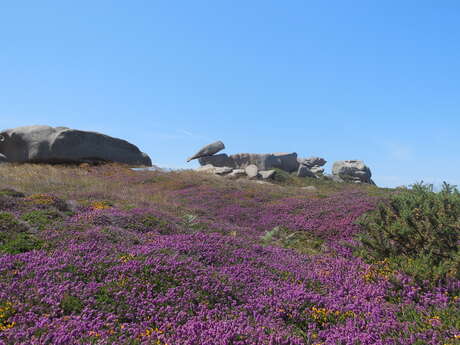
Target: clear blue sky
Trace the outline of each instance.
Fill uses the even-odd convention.
[[[321,156],[328,160],[327,171],[335,160],[362,159],[371,168],[375,182],[382,186],[395,186],[419,181],[460,183],[460,1],[390,0],[315,1],[299,0],[277,1],[248,0],[102,1],[0,1],[0,128],[37,124],[62,125],[75,128],[99,131],[129,140],[149,154],[156,165],[175,168],[196,167],[197,163],[186,163],[185,159],[206,143],[219,139],[225,142],[227,153],[250,152],[296,152],[301,156]]]

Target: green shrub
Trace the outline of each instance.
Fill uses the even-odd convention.
[[[434,282],[450,277],[460,278],[460,258],[459,251],[460,229],[460,192],[454,187],[445,182],[441,192],[435,193],[432,185],[427,185],[422,182],[413,185],[411,189],[401,191],[391,197],[389,201],[379,204],[377,209],[363,216],[358,222],[363,226],[364,231],[360,233],[359,238],[363,246],[359,251],[361,255],[378,261],[388,258],[393,265],[414,277],[418,281],[430,280]]]
[[[44,230],[48,226],[53,223],[57,219],[61,217],[58,212],[50,210],[35,210],[24,214],[20,218],[40,230]]]
[[[4,252],[5,253],[13,254],[17,254],[33,250],[38,250],[42,248],[43,242],[38,239],[33,235],[26,233],[16,233],[11,236],[5,241],[0,243],[0,253]]]
[[[84,306],[82,301],[77,297],[69,294],[65,294],[62,299],[60,305],[60,306],[63,311],[64,315],[69,315],[73,313],[80,313]]]
[[[12,214],[4,212],[0,212],[0,253],[16,254],[36,249],[40,249],[43,243],[31,234],[27,233],[28,229],[25,225],[19,222]]]

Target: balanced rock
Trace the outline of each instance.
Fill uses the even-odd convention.
[[[358,160],[346,160],[344,161],[338,161],[334,162],[333,166],[332,171],[333,176],[339,177],[341,179],[347,181],[359,183],[364,183],[375,184],[371,179],[371,171],[362,161]]]
[[[232,159],[226,154],[220,154],[216,155],[200,157],[199,160],[200,165],[203,166],[209,164],[210,164],[216,167],[235,167],[235,163],[233,159]]]
[[[51,163],[116,162],[134,165],[142,165],[151,166],[152,164],[148,155],[140,151],[138,147],[124,140],[108,136],[100,133],[73,129],[65,127],[35,126],[24,126],[0,132],[0,153],[6,156],[8,161],[22,163],[28,162],[35,163]]]
[[[217,141],[205,146],[199,150],[196,154],[187,159],[187,162],[191,161],[191,160],[203,157],[210,156],[211,156],[225,148],[225,144],[221,141]]]
[[[297,172],[297,176],[300,177],[307,177],[316,178],[316,175],[309,170],[311,169],[307,169],[309,168],[303,165],[300,165]]]
[[[254,164],[250,164],[252,165],[248,165],[245,169],[246,175],[247,173],[248,178],[254,178],[258,176],[258,171],[259,171],[258,167]]]
[[[317,167],[321,167],[325,165],[327,161],[323,158],[319,157],[310,157],[308,158],[299,158],[298,160],[299,164],[301,164],[307,166],[308,168]]]

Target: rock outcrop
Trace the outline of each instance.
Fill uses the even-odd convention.
[[[140,151],[138,147],[124,140],[112,137],[101,133],[72,129],[65,127],[35,126],[24,126],[0,132],[0,153],[4,155],[9,162],[26,163],[77,163],[116,162],[134,165],[139,165],[152,166],[152,163],[148,155]]]
[[[359,183],[364,183],[375,184],[371,178],[371,172],[369,168],[365,165],[363,161],[357,160],[346,160],[344,161],[338,161],[334,162],[332,170],[332,174],[336,179],[339,178],[345,181]]]
[[[243,153],[229,155],[222,153],[217,155],[213,154],[226,147],[219,141],[203,147],[200,151],[188,160],[199,158],[199,162],[201,167],[196,170],[213,173],[219,175],[225,175],[231,178],[246,177],[250,179],[260,178],[266,180],[275,178],[276,168],[295,175],[302,178],[319,178],[331,180],[337,182],[350,182],[375,184],[371,179],[371,174],[370,170],[362,161],[352,160],[335,162],[332,175],[324,174],[324,166],[327,162],[324,158],[318,157],[298,158],[296,152],[288,153],[269,153],[265,154]]]
[[[189,158],[188,157],[187,162],[191,161],[191,160],[203,157],[210,156],[211,156],[225,148],[225,144],[221,141],[217,141],[215,142],[210,144],[203,147],[195,154]]]

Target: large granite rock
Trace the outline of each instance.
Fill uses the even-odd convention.
[[[116,162],[134,165],[141,165],[152,166],[151,161],[147,154],[140,151],[138,147],[124,140],[108,136],[100,133],[73,129],[65,127],[35,126],[24,126],[0,132],[0,153],[6,156],[9,162],[55,163],[110,162]]]
[[[230,158],[227,154],[219,154],[217,155],[207,156],[199,158],[199,162],[201,166],[205,165],[210,164],[216,167],[230,167],[234,168],[235,164],[234,160]]]
[[[243,169],[252,164],[256,165],[259,170],[268,170],[276,165],[280,164],[272,154],[260,154],[242,153],[236,154],[230,155],[230,157],[233,161],[236,167],[240,169]]]
[[[299,164],[297,160],[297,153],[293,152],[295,153],[275,153],[273,154],[275,158],[279,163],[279,166],[274,166],[288,172],[293,172],[298,170],[299,166]]]
[[[371,178],[371,172],[369,168],[365,165],[363,161],[357,160],[347,160],[343,161],[338,161],[334,162],[332,170],[332,175],[338,177],[345,181],[360,183],[364,183],[375,184]]]
[[[195,154],[189,158],[188,157],[187,162],[191,161],[191,160],[203,157],[210,156],[211,156],[225,148],[225,144],[221,141],[217,141],[203,147]]]
[[[262,154],[240,153],[236,154],[230,155],[230,159],[232,159],[234,163],[236,168],[245,168],[249,165],[253,164],[256,165],[259,170],[269,170],[274,168],[278,168],[290,172],[296,171],[299,165],[297,161],[297,153],[284,153]]]

